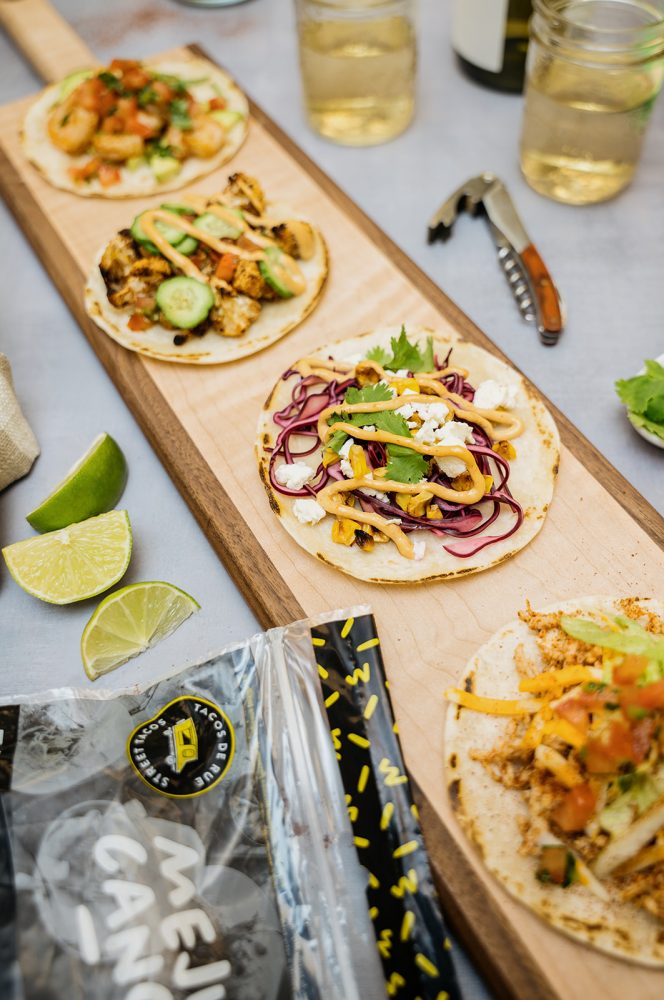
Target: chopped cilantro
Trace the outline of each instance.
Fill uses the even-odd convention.
[[[607,684],[602,682],[596,682],[592,681],[584,684],[583,686],[583,690],[588,693],[595,693],[603,691],[607,686]]]
[[[98,74],[99,80],[109,89],[120,95],[125,95],[128,93],[122,82],[119,78],[109,71],[104,71]]]
[[[408,340],[404,326],[402,326],[399,338],[391,338],[392,355],[390,356],[387,350],[381,347],[374,347],[367,354],[367,358],[380,364],[389,371],[407,370],[411,372],[423,372],[430,371],[434,368],[433,342],[431,337],[427,338],[426,345],[423,349]]]
[[[173,154],[173,147],[160,141],[157,141],[147,144],[147,151],[149,155],[161,157],[171,157]]]
[[[617,711],[620,707],[619,703],[615,702],[606,702],[605,705],[606,710],[613,711]]]
[[[349,404],[381,402],[392,399],[394,394],[391,388],[384,383],[378,382],[372,385],[367,385],[360,389],[356,389],[352,387],[347,390],[344,401]]]
[[[137,104],[142,108],[159,101],[159,97],[157,93],[151,85],[147,85],[140,90],[137,95]]]
[[[409,449],[398,446],[388,445],[388,460],[386,478],[392,480],[405,483],[419,483],[426,474],[428,464],[426,458],[422,455]],[[393,454],[398,447],[402,454]]]
[[[171,89],[177,93],[182,94],[186,92],[186,86],[184,82],[174,75],[161,73],[153,73],[154,79],[155,79],[168,85]]]
[[[637,720],[645,718],[650,713],[644,708],[639,706],[633,705],[629,705],[627,708],[627,713],[630,719]]]
[[[170,102],[169,111],[171,124],[176,128],[187,131],[192,129],[192,121],[189,112],[188,101],[184,98],[177,98]]]
[[[326,442],[326,447],[334,451],[338,454],[341,448],[349,436],[342,429],[334,432]]]

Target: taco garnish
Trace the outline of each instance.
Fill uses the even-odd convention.
[[[396,548],[399,560],[417,562],[439,549],[454,561],[470,561],[486,548],[509,539],[524,523],[524,507],[510,487],[510,476],[524,430],[523,407],[514,412],[521,386],[485,377],[474,383],[468,368],[455,361],[469,347],[421,338],[419,342],[402,327],[400,333],[351,357],[325,356],[325,352],[301,359],[281,377],[291,390],[279,393],[282,406],[271,403],[274,444],[262,447],[267,482],[273,496],[293,498],[292,514],[299,523],[320,525],[331,537],[334,548],[353,547],[372,557],[378,544]]]
[[[501,631],[474,657],[459,686],[444,693],[451,703],[446,744],[450,789],[462,824],[480,848],[490,868],[511,891],[556,926],[603,949],[652,964],[664,964],[664,620],[664,607],[653,600],[588,598],[539,613],[529,607],[519,614],[520,622]],[[501,829],[492,828],[497,809],[501,809]],[[511,861],[507,844],[516,855]]]
[[[47,88],[27,113],[23,135],[26,153],[50,182],[80,194],[125,197],[178,187],[226,162],[237,151],[247,133],[248,101],[225,72],[204,60],[156,60],[150,63],[116,58],[107,66],[72,73],[59,83]]]
[[[121,230],[105,247],[87,285],[88,311],[107,331],[126,346],[166,360],[192,360],[190,341],[194,341],[195,360],[222,361],[234,356],[220,346],[220,338],[243,338],[260,321],[260,347],[276,339],[302,320],[315,303],[326,273],[326,253],[320,232],[303,220],[273,213],[257,180],[247,175],[234,173],[223,193],[216,195],[182,194],[177,203],[166,203],[138,214],[130,229]],[[202,337],[209,346],[203,354],[197,346]]]

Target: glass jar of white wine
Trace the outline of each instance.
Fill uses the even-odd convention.
[[[526,76],[526,96],[521,143],[521,168],[529,185],[542,194],[569,204],[589,204],[613,197],[630,183],[637,166],[649,118],[664,77],[664,0],[534,0]]]
[[[361,146],[378,144],[395,137],[408,126],[414,113],[416,53],[413,0],[296,0],[301,67],[306,111],[311,126],[323,136],[343,144]]]

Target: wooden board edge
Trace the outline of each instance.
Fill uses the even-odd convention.
[[[518,367],[446,294],[396,243],[381,230],[378,226],[247,94],[252,115],[261,125],[316,182],[339,208],[354,221],[363,232],[430,302],[460,330],[466,339],[477,344],[519,371]],[[539,389],[533,381],[524,375],[528,382],[534,385],[539,395],[554,416],[564,445],[607,490],[648,535],[664,550],[664,519],[642,494],[628,481],[590,441]],[[195,55],[214,63],[214,59],[199,44],[188,44],[187,48]]]

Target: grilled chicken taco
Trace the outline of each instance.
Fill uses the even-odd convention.
[[[664,966],[664,604],[651,599],[583,598],[535,612],[529,606],[517,620],[492,637],[470,662],[458,688],[445,692],[450,704],[446,733],[446,760],[450,795],[462,826],[492,872],[514,896],[559,930],[611,954],[648,965]]]
[[[549,412],[515,371],[477,346],[426,330],[384,329],[325,347],[297,362],[283,374],[266,403],[260,423],[257,448],[261,475],[272,507],[296,542],[319,559],[363,580],[373,582],[412,582],[453,577],[485,569],[503,560],[528,543],[541,528],[551,498],[558,465],[558,434]]]
[[[84,196],[123,198],[176,189],[212,171],[233,157],[247,136],[248,101],[229,76],[206,60],[154,60],[145,63],[116,59],[107,67],[80,71],[45,89],[27,113],[22,135],[25,154],[51,184]]]
[[[236,360],[268,346],[299,324],[315,307],[327,274],[327,254],[323,237],[315,227],[276,205],[268,204],[259,182],[245,174],[234,174],[221,195],[182,195],[177,203],[166,203],[138,214],[130,228],[120,231],[102,251],[90,274],[85,292],[87,312],[104,331],[128,349],[165,361],[195,364],[214,364]]]

